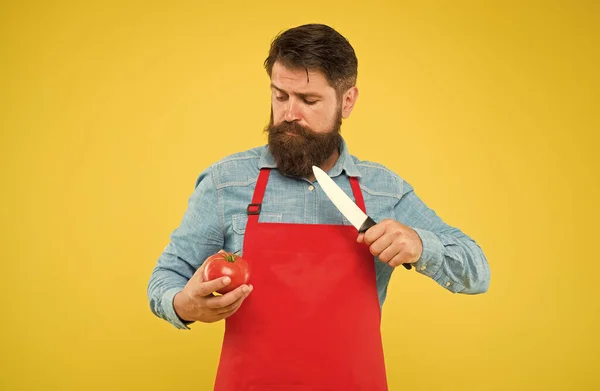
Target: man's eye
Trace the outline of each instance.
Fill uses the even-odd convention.
[[[308,105],[313,105],[317,103],[318,101],[315,100],[315,101],[304,100],[304,102]]]
[[[286,96],[276,96],[276,98],[277,100],[282,102],[283,101],[287,100],[288,97]]]

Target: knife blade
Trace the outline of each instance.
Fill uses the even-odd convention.
[[[312,166],[315,177],[321,186],[327,196],[341,213],[343,214],[358,231],[358,233],[363,233],[373,226],[377,224],[371,217],[364,213],[346,193],[322,170],[318,167]],[[407,263],[402,265],[409,270],[411,269],[411,264]]]

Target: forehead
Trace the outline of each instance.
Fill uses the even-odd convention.
[[[308,76],[305,68],[299,68],[291,69],[284,66],[280,62],[275,62],[272,69],[271,76],[271,80],[272,84],[281,89],[288,91],[292,91],[301,93],[312,92],[320,92],[322,93],[327,90],[334,91],[333,87],[331,87],[324,73],[319,70],[308,70]]]

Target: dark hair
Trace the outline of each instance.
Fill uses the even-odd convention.
[[[348,89],[356,84],[358,62],[354,50],[348,41],[334,29],[326,25],[320,24],[306,24],[282,32],[272,41],[268,57],[264,62],[264,67],[270,77],[273,66],[276,60],[287,68],[293,69],[304,68],[307,72],[308,78],[308,70],[318,70],[323,72],[331,86],[336,90],[338,98]]]

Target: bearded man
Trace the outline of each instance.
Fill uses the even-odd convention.
[[[399,265],[412,269],[453,293],[476,294],[488,291],[490,269],[481,248],[459,229],[448,225],[416,195],[410,184],[381,164],[361,160],[351,154],[340,132],[342,120],[349,117],[357,101],[357,57],[348,40],[327,25],[310,24],[289,29],[275,38],[264,64],[269,77],[272,96],[267,145],[231,155],[215,163],[200,174],[180,226],[175,229],[149,280],[148,293],[152,313],[181,329],[189,329],[190,323],[225,321],[225,334],[214,388],[220,391],[266,390],[388,390],[380,330],[381,312],[390,278]],[[231,283],[229,276],[208,280],[203,277],[204,260],[220,251],[240,253],[251,267],[251,281],[221,296],[213,293]],[[314,177],[313,166],[319,167],[376,223],[361,234],[337,208]]]

